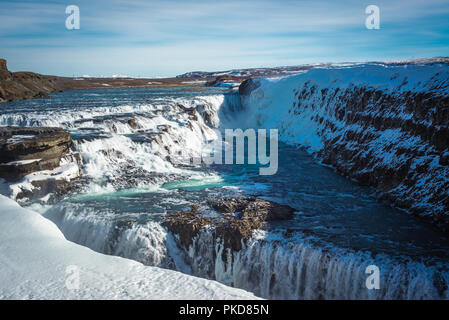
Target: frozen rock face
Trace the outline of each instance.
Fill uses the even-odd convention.
[[[276,80],[252,80],[242,83],[241,90],[243,109],[254,117],[255,122],[246,125],[259,127],[278,128],[282,140],[302,145],[319,157],[324,163],[332,165],[341,173],[356,180],[362,184],[376,187],[381,196],[398,206],[427,219],[447,231],[449,226],[449,65],[443,61],[421,63],[389,64],[377,64],[361,65],[342,68],[329,68],[313,69],[303,74]]]

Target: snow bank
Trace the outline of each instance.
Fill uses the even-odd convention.
[[[0,179],[0,194],[7,196],[12,199],[22,203],[23,202],[29,200],[27,196],[23,193],[31,194],[41,187],[36,187],[33,183],[45,182],[52,183],[65,181],[66,183],[80,176],[80,169],[76,162],[71,162],[65,159],[63,159],[60,166],[54,169],[50,170],[37,171],[27,175],[17,182],[8,182],[3,179]],[[20,162],[25,163],[28,161],[38,161],[36,160],[26,160]]]
[[[137,262],[126,259],[100,254],[66,240],[56,225],[38,214],[23,208],[13,201],[0,195],[0,272],[0,299],[255,299],[254,294],[222,285],[217,282],[185,275],[178,272],[152,267],[147,267]]]

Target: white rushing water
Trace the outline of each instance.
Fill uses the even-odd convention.
[[[188,253],[188,259],[196,275],[217,280],[226,284],[247,290],[263,297],[278,299],[448,299],[447,284],[449,280],[449,272],[442,266],[430,266],[409,260],[396,260],[381,255],[374,257],[370,253],[334,248],[330,250],[317,247],[299,239],[295,242],[285,243],[285,241],[267,241],[263,232],[248,242],[240,252],[228,253],[224,259],[222,253],[226,250],[220,242],[215,243],[209,233],[204,232],[196,238]],[[377,265],[381,271],[380,290],[367,290],[366,283],[367,276],[365,272],[368,265]]]

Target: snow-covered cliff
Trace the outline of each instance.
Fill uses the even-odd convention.
[[[447,230],[449,223],[449,64],[441,61],[429,61],[421,63],[377,63],[338,67],[315,68],[298,75],[277,79],[255,79],[242,83],[240,90],[243,109],[241,119],[249,119],[241,125],[252,127],[278,128],[281,140],[304,146],[326,164],[330,164],[340,172],[364,184],[376,187],[382,197],[389,200],[398,206],[423,217]]]

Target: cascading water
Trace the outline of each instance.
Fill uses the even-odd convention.
[[[267,241],[264,231],[249,241],[241,251],[232,253],[223,247],[222,242],[215,242],[210,233],[204,231],[195,240],[186,255],[194,274],[253,292],[259,296],[274,299],[436,299],[448,299],[447,284],[449,280],[449,273],[445,264],[428,265],[405,258],[394,258],[384,255],[374,256],[370,253],[337,248],[323,249],[300,239],[290,242],[283,240]],[[367,278],[366,266],[377,265],[381,271],[381,282],[379,290],[367,290],[365,283]],[[227,250],[227,255],[223,255]]]
[[[242,109],[238,95],[223,95],[223,89],[206,88],[200,93],[177,88],[154,88],[150,89],[115,89],[65,92],[54,95],[51,99],[12,103],[0,116],[0,125],[37,126],[59,126],[71,131],[75,149],[83,159],[81,187],[57,203],[33,203],[33,207],[55,222],[68,239],[103,253],[134,259],[149,265],[175,269],[251,291],[262,297],[280,299],[407,299],[448,298],[449,241],[430,227],[378,202],[371,190],[357,186],[329,169],[317,164],[306,152],[281,143],[279,170],[275,176],[258,176],[257,165],[195,167],[175,161],[180,156],[187,158],[197,156],[203,144],[217,138],[215,128],[233,127]],[[175,235],[169,233],[159,224],[164,215],[186,209],[192,205],[227,196],[249,196],[256,196],[287,204],[298,210],[292,222],[267,224],[238,252],[227,252],[209,229],[203,230],[194,240],[191,248],[183,248]],[[365,285],[366,277],[365,270],[368,265],[377,265],[381,272],[380,290],[368,290]]]

